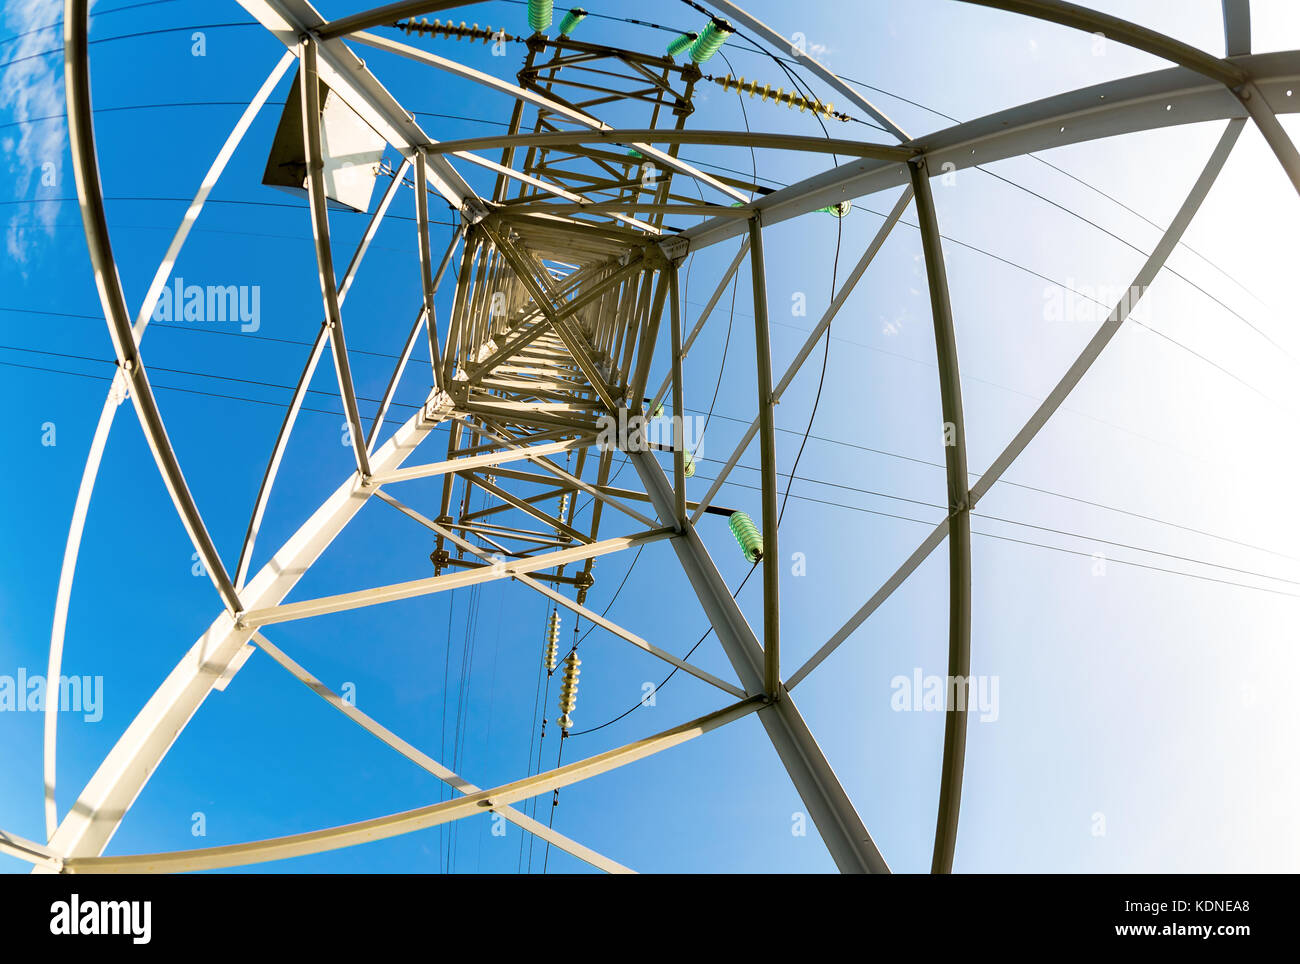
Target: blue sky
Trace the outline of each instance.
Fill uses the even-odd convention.
[[[1292,291],[1300,202],[1257,132],[1248,126],[1228,165],[1137,320],[1130,324],[975,514],[972,672],[998,678],[998,720],[971,723],[956,870],[1296,870],[1300,854],[1292,813],[1300,735],[1291,716],[1300,581],[1294,513],[1297,320]],[[0,513],[0,675],[44,673],[64,536],[113,357],[89,270],[61,117],[62,65],[57,3],[8,4],[0,34],[0,148],[11,173],[0,206],[6,234],[0,305],[0,432],[13,488]],[[1128,136],[1000,163],[934,184],[959,338],[972,472],[982,472],[1056,382],[1100,321],[1077,295],[1125,288],[1207,160],[1219,123]],[[919,238],[910,209],[835,322],[820,403],[781,527],[784,660],[800,665],[887,578],[941,516],[945,480],[933,338]],[[188,282],[261,286],[261,327],[155,324],[142,345],[172,442],[222,557],[232,569],[264,465],[321,311],[305,203],[259,183],[287,77],[235,155],[175,268]],[[349,723],[259,652],[225,691],[209,698],[148,783],[106,853],[124,854],[236,843],[373,817],[438,800],[438,781]],[[522,586],[496,585],[270,627],[269,638],[334,689],[354,684],[358,707],[483,787],[509,781],[528,769],[546,604]],[[137,306],[193,191],[238,115],[283,51],[237,4],[102,2],[91,30],[95,117],[109,221],[129,303]],[[120,411],[91,506],[68,623],[65,672],[104,677],[103,719],[61,715],[57,800],[62,814],[157,684],[219,612],[210,581],[192,574],[191,551],[132,414]],[[1160,61],[1074,32],[946,0],[747,6],[855,82],[914,135],[1070,88],[1160,68]],[[815,834],[792,835],[792,816],[804,808],[752,717],[665,753],[561,792],[555,828],[640,871],[826,871],[834,867]],[[893,677],[945,672],[947,565],[941,550],[795,693],[803,713],[894,870],[928,870],[942,746],[943,714],[891,710]],[[897,195],[861,197],[843,223],[821,214],[771,227],[765,235],[774,370],[782,372]],[[359,396],[378,398],[398,349],[420,298],[410,192],[401,193],[343,309]],[[747,266],[739,274],[729,341],[727,293],[686,364],[686,408],[702,414],[720,385],[692,493],[701,494],[754,412],[752,307]],[[253,565],[261,565],[350,470],[332,372],[323,363],[276,486]],[[249,868],[255,871],[509,871],[520,867],[520,831],[495,838],[485,817],[353,849]],[[300,599],[430,575],[430,539],[389,507],[369,504],[289,598]],[[679,656],[708,628],[668,545],[646,547],[608,615]],[[366,63],[439,141],[502,130],[508,100],[371,50]],[[664,666],[598,630],[585,641],[576,730],[598,725],[633,706]],[[0,712],[0,829],[42,840],[40,713]],[[721,705],[708,686],[678,674],[651,706],[565,745],[566,762],[671,726]],[[808,117],[701,85],[690,126],[821,133]],[[1218,2],[1111,2],[1094,4],[1221,54]],[[817,393],[820,346],[777,409],[780,470],[790,472]],[[1283,2],[1254,2],[1256,50],[1300,48],[1300,17]],[[736,246],[727,241],[691,259],[684,317],[691,325]],[[657,51],[670,33],[591,16],[583,38]],[[420,44],[512,80],[520,55],[430,39]],[[700,533],[733,589],[748,570],[723,521],[709,516]],[[822,158],[759,153],[759,175],[783,184],[815,172]],[[722,49],[739,75],[785,84],[772,61],[735,40]],[[627,553],[600,559],[589,604],[603,610],[633,559]],[[758,473],[740,467],[717,501],[758,516]],[[522,4],[478,4],[462,18],[526,33]],[[336,261],[345,264],[365,217],[332,215]],[[748,150],[695,148],[686,157],[749,172]],[[703,17],[684,4],[655,9],[654,20],[695,29]],[[728,664],[711,636],[692,661],[730,679]],[[646,19],[645,5],[601,0],[590,12]],[[434,249],[450,239],[450,211],[432,199]],[[436,510],[437,486],[416,481],[400,497]],[[762,622],[758,577],[738,597],[753,625]],[[410,376],[397,397],[404,418],[428,388]],[[888,140],[866,126],[835,124],[832,135]],[[550,872],[587,869],[552,848]],[[554,766],[553,727],[541,755]]]

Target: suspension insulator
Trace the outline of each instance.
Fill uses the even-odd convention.
[[[568,37],[572,32],[587,16],[587,11],[578,7],[569,10],[562,19],[558,29],[559,34]]]
[[[694,460],[692,454],[688,451],[684,451],[684,473],[685,477],[690,478],[694,476],[696,469]]]
[[[662,417],[664,412],[664,407],[662,401],[655,406],[650,418],[656,419]]]
[[[703,31],[690,47],[689,52],[690,59],[697,64],[701,64],[709,60],[721,47],[735,30],[727,21],[714,17],[705,27]]]
[[[557,611],[553,611],[548,619],[547,640],[545,663],[548,674],[553,673],[557,665],[558,647],[560,628],[560,617]]]
[[[673,57],[687,50],[698,38],[698,34],[692,32],[688,32],[680,35],[669,42],[666,51],[669,57]]]
[[[542,32],[552,23],[553,13],[553,0],[528,0],[527,7],[528,20],[530,28],[535,32]]]
[[[581,661],[577,655],[576,651],[571,651],[564,661],[564,668],[560,692],[559,706],[562,713],[557,723],[566,733],[573,725],[573,721],[570,715],[576,707],[577,695]]]
[[[506,34],[503,30],[495,29],[489,26],[482,28],[476,23],[471,26],[462,21],[458,25],[450,21],[444,23],[436,19],[431,23],[424,17],[418,21],[410,20],[393,24],[408,34],[416,33],[422,36],[439,36],[448,38],[478,40],[487,43],[502,40],[516,41],[521,38]]]
[[[852,119],[845,113],[835,111],[832,103],[824,103],[815,97],[806,97],[795,91],[786,91],[782,88],[778,88],[774,91],[769,84],[759,84],[754,81],[747,81],[741,76],[738,80],[729,74],[725,77],[708,77],[727,91],[733,90],[749,94],[751,98],[757,96],[764,102],[771,100],[775,103],[782,103],[792,109],[797,108],[802,112],[809,110],[816,114],[846,122]]]
[[[819,213],[826,213],[838,218],[846,216],[852,210],[852,199],[847,199],[843,201],[817,209]]]
[[[762,535],[752,519],[748,514],[742,511],[735,511],[729,517],[729,526],[741,548],[745,558],[748,562],[755,563],[761,560],[763,556],[763,546]]]

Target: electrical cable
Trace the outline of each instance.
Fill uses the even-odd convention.
[[[461,710],[464,699],[467,697],[469,684],[468,679],[469,666],[472,665],[473,653],[477,641],[475,637],[477,626],[477,618],[478,614],[477,605],[478,600],[477,593],[477,585],[471,593],[471,600],[472,616],[467,613],[466,620],[466,634],[465,641],[462,648],[462,668],[461,691],[461,696],[458,700],[456,734],[454,738],[456,745],[456,754],[453,758],[453,762],[457,762],[459,758],[460,748],[463,744],[464,736],[464,730],[461,723]],[[798,478],[822,484],[831,485],[844,488],[854,488],[850,486],[840,486],[836,483],[824,482],[822,480],[810,479],[804,479],[804,477],[797,476],[797,468],[807,442],[810,437],[815,438],[822,438],[817,436],[812,436],[811,433],[819,402],[825,377],[828,357],[830,338],[829,326],[825,334],[826,338],[822,368],[821,377],[819,381],[817,393],[807,427],[804,432],[795,461],[790,473],[788,475],[789,479],[782,504],[779,518],[783,516],[786,506],[791,495],[791,489],[794,479]],[[1032,195],[1046,202],[1078,217],[1114,238],[1131,247],[1139,251],[1136,247],[1119,236],[1109,231],[1092,221],[1049,199],[1014,182],[988,171],[981,167],[980,170],[989,175],[994,177],[1022,190],[1026,191]],[[1231,314],[1238,318],[1258,334],[1267,340],[1294,361],[1296,360],[1287,353],[1265,333],[1254,325],[1247,319],[1235,311],[1223,302],[1211,295],[1205,290],[1176,272],[1172,272],[1189,284],[1194,288],[1214,301]],[[1120,560],[1107,560],[1127,565],[1132,565],[1163,572],[1169,572],[1178,575],[1184,575],[1192,578],[1209,579],[1209,581],[1224,583],[1228,585],[1241,585],[1245,588],[1254,588],[1263,591],[1271,592],[1275,591],[1264,588],[1229,582],[1191,573],[1181,572],[1174,570],[1162,569],[1158,567],[1144,565],[1139,563],[1127,562]],[[157,368],[153,370],[164,372],[176,374],[176,373],[193,375],[201,377],[222,378],[237,382],[262,386],[281,388],[288,389],[290,386],[280,386],[267,382],[261,382],[253,380],[236,378],[229,376],[208,375],[204,373],[192,372],[187,372],[177,369]],[[1007,541],[1020,543],[1025,545],[1036,546],[1043,548],[1064,552],[1068,552],[1077,555],[1087,555],[1089,554],[1071,550],[1056,546],[1045,545],[1028,541],[1015,539],[990,533],[975,533],[993,538],[1005,539]],[[992,516],[983,516],[991,520],[1016,525],[1022,525],[1076,538],[1090,539],[1092,537],[1081,536],[1076,533],[1072,533],[1062,530],[1053,529],[1048,527],[1038,526],[1027,523],[1023,523],[1012,520],[1002,519]],[[1204,356],[1197,353],[1193,350],[1162,333],[1148,328],[1150,330],[1169,341],[1175,345],[1188,351],[1232,377],[1236,378],[1232,373],[1223,368]],[[1139,551],[1150,552],[1160,555],[1166,555],[1174,558],[1210,566],[1215,566],[1218,564],[1208,563],[1188,557],[1176,556],[1169,554],[1134,546],[1129,546],[1122,543],[1107,543],[1109,544],[1122,546]],[[36,366],[28,366],[5,362],[0,362],[0,364],[5,364],[20,368],[26,368],[39,371],[58,372],[65,374],[80,375],[83,377],[97,377],[99,376],[85,375],[83,373],[64,371],[53,369],[40,368]],[[111,40],[115,40],[126,39],[130,37],[141,36],[156,33],[161,33],[172,32],[168,30],[158,30],[156,31],[145,31],[133,34],[128,34],[120,36],[105,38],[91,42],[105,42]],[[605,612],[608,612],[614,601],[626,582],[631,573],[632,569],[636,564],[637,559],[640,555],[640,548],[638,548],[637,557],[633,561],[624,577],[623,581],[618,588],[606,608]],[[798,84],[797,79],[784,64],[781,58],[760,49],[759,53],[765,53],[775,61],[787,75],[791,79],[792,83]],[[1105,193],[1095,188],[1075,176],[1040,159],[1033,155],[1029,155],[1035,159],[1059,171],[1063,174],[1070,177],[1108,197]],[[103,362],[112,364],[112,362],[106,359],[102,359],[90,358],[86,356],[62,355],[56,352],[39,352],[43,354],[48,354],[60,357],[75,358],[91,361]],[[617,19],[636,24],[649,27],[653,27],[663,30],[669,29],[658,25],[628,18],[605,17],[605,19]],[[840,241],[838,237],[837,238],[835,268],[833,269],[832,288],[832,295],[834,294],[835,278],[835,272],[837,272]],[[733,594],[733,599],[737,596],[757,566],[755,565],[746,575]],[[251,25],[256,24],[235,23],[235,24],[198,25],[202,29],[209,29],[215,27],[242,26]],[[627,715],[627,712],[621,716],[597,727],[579,732],[583,733],[590,733],[609,725]],[[705,423],[707,429],[708,421],[713,416],[713,409],[717,399],[717,390],[715,386],[714,398],[711,403],[708,416]],[[711,627],[692,648],[687,654],[688,658],[707,637],[711,631]],[[838,505],[843,508],[856,509],[860,511],[873,511],[858,507],[845,505],[841,503],[826,502],[823,504],[834,505]],[[120,8],[110,11],[105,11],[105,13],[114,12],[135,7],[146,6],[151,5],[148,3],[138,3],[126,7]],[[732,320],[734,323],[735,293],[735,279],[733,279],[732,288]],[[1192,532],[1198,532],[1201,530],[1196,530],[1173,523],[1162,522],[1161,520],[1151,519],[1166,525],[1172,525],[1180,528],[1184,528]],[[682,0],[691,6],[708,14],[707,10],[691,0]],[[1281,577],[1268,576],[1257,573],[1250,573],[1246,570],[1232,570],[1266,578],[1275,579],[1280,579]],[[1101,505],[1100,503],[1086,503],[1118,512],[1125,512],[1125,510],[1117,509],[1113,507]],[[114,199],[117,200],[175,200],[180,201],[185,199],[159,199],[137,198]],[[445,699],[446,695],[444,686],[444,749],[445,747],[446,704]],[[1222,272],[1241,287],[1245,291],[1254,297],[1253,293],[1243,285],[1231,278],[1226,272]],[[251,401],[256,402],[256,399],[241,399],[236,396],[224,396],[216,395],[215,397],[221,397],[230,398],[236,400]],[[254,204],[261,203],[265,204],[268,202],[242,202],[238,201],[222,202],[218,201],[213,203],[243,203]],[[448,859],[449,867],[454,857],[454,850],[449,849],[448,854]],[[5,64],[0,64],[0,67],[7,66],[11,63],[17,63],[30,57],[23,57]],[[723,484],[732,485],[737,485],[746,488],[754,489],[750,486],[742,486],[744,484],[728,481]],[[559,759],[563,749],[563,738],[560,743],[559,754],[557,754],[557,767],[559,764]],[[801,496],[794,496],[797,498],[801,498],[807,501],[818,502],[823,502],[824,500],[811,499]],[[665,680],[665,684],[677,671],[675,667]],[[1058,493],[1047,493],[1069,499],[1073,497],[1061,495]],[[267,205],[270,206],[297,207],[297,205],[289,205]],[[174,28],[180,30],[197,29],[192,27]],[[1248,387],[1252,387],[1242,379],[1236,379]],[[40,201],[53,200],[70,200],[68,199],[36,199]],[[449,606],[449,622],[448,631],[450,634],[450,624],[451,612]],[[32,349],[12,349],[22,351],[37,351]],[[551,820],[553,821],[554,817],[554,804],[552,808]],[[923,520],[911,519],[907,521],[918,522],[923,522]],[[722,371],[720,365],[719,376],[719,386],[720,383]],[[729,323],[728,334],[728,343],[729,341],[731,329]],[[200,394],[211,395],[212,393],[195,392],[195,394]],[[1036,487],[1028,486],[1021,486],[1028,489],[1033,489]],[[581,639],[574,644],[575,651]],[[754,181],[758,180],[756,172],[753,176]],[[153,2],[166,2],[166,0],[153,0]],[[746,129],[749,129],[748,121],[746,116]],[[187,389],[172,389],[170,390],[185,391]],[[452,606],[454,608],[454,593],[453,591]],[[1280,593],[1284,595],[1297,595],[1290,593]],[[0,202],[1,203],[24,203],[22,202]],[[32,57],[37,56],[41,56],[44,54],[33,54]],[[166,390],[168,386],[157,386]],[[448,649],[450,649],[450,635],[448,641]],[[1047,492],[1047,490],[1035,489],[1037,491]],[[894,516],[894,518],[907,518],[902,516]],[[546,849],[549,856],[549,842]],[[1077,499],[1073,501],[1087,502],[1085,500],[1080,500]],[[318,394],[332,394],[327,392],[321,392]],[[883,496],[887,498],[899,498],[891,496]],[[753,150],[751,146],[751,156],[753,159]],[[587,634],[591,633],[591,628],[588,628]],[[730,61],[727,61],[729,69],[731,66]],[[575,624],[575,636],[577,633],[577,627]],[[636,709],[635,705],[628,713]],[[1116,201],[1114,202],[1123,206],[1121,202]],[[367,401],[376,401],[378,400],[363,399]],[[1095,541],[1106,542],[1106,540],[1093,540]],[[1271,550],[1265,550],[1261,549],[1260,551],[1268,552]],[[839,230],[842,234],[842,223]],[[1132,515],[1138,515],[1135,513],[1125,513]],[[724,350],[724,365],[725,363],[725,348]],[[322,412],[322,414],[335,414],[333,413],[328,413]],[[1225,537],[1213,536],[1215,538],[1223,538]],[[1206,535],[1212,535],[1208,533],[1200,533]],[[1292,582],[1292,580],[1284,580],[1282,581]],[[454,835],[454,839],[458,839],[458,836]],[[745,108],[742,102],[742,111]],[[1238,543],[1242,545],[1249,545],[1244,543]],[[823,131],[825,131],[825,127],[823,123]],[[414,408],[419,406],[407,406]],[[1138,516],[1142,518],[1150,518],[1148,517]],[[825,440],[828,441],[839,441],[837,440]],[[304,409],[310,411],[316,411],[309,409]],[[747,466],[742,466],[745,468],[751,468]],[[1236,540],[1225,540],[1230,542]],[[572,735],[579,735],[579,733],[575,733]],[[1204,257],[1198,254],[1197,257]],[[275,404],[273,403],[262,403],[265,404]],[[1232,568],[1230,567],[1219,567],[1222,568]],[[47,28],[37,28],[41,30]],[[434,222],[438,224],[444,222]],[[884,453],[892,455],[894,453]],[[924,463],[928,465],[934,463]],[[623,466],[619,466],[621,471]],[[1007,483],[1014,485],[1017,483]],[[885,513],[875,513],[884,515]],[[543,872],[545,872],[545,862]],[[844,79],[851,80],[849,77]],[[856,84],[861,82],[854,81]],[[599,17],[604,15],[595,15]],[[889,95],[893,97],[898,95]],[[1138,214],[1135,211],[1131,213]],[[997,260],[1006,260],[1000,258]],[[1018,264],[1017,267],[1023,267]],[[623,464],[626,465],[626,459]],[[1250,547],[1254,549],[1259,547]],[[449,848],[452,846],[449,842]],[[10,39],[18,39],[16,38],[7,38]],[[1259,394],[1264,395],[1261,391]],[[848,443],[839,443],[842,444],[850,444]],[[705,460],[708,461],[716,461],[714,460]],[[916,461],[924,461],[922,460],[913,460]],[[586,638],[585,634],[582,639]],[[989,252],[981,252],[986,254]],[[882,91],[882,93],[889,93]],[[408,218],[407,220],[414,220]],[[955,242],[960,244],[962,242]],[[558,798],[558,791],[556,795]]]
[[[1112,512],[1293,561],[1300,561],[1299,557],[1255,544],[1176,522],[1028,484],[1002,478],[998,484],[1022,489]],[[809,434],[810,439],[930,467],[945,468],[940,463],[831,437]],[[283,408],[283,403],[228,394],[207,392],[175,386],[153,384],[155,389]],[[0,365],[52,374],[62,374],[102,381],[111,381],[112,377],[55,368],[0,361]],[[0,349],[94,361],[115,366],[114,360],[0,345]],[[174,373],[218,380],[236,380],[229,376],[178,369],[166,369]],[[708,416],[740,424],[748,424],[749,420],[711,411]],[[303,406],[300,411],[341,418],[343,413]],[[393,400],[390,405],[415,410],[421,406]],[[270,339],[265,336],[243,335],[307,346],[311,343],[279,339]],[[257,383],[287,391],[294,391],[292,386],[269,383]],[[800,431],[778,427],[775,431],[800,436]],[[310,391],[335,397],[336,393],[317,390]],[[365,396],[357,396],[360,401],[376,402]],[[706,414],[700,410],[687,408],[690,413]],[[369,352],[382,357],[399,357]],[[157,327],[176,327],[156,323]],[[204,332],[215,334],[229,334],[224,332]],[[177,328],[184,332],[194,329]],[[971,473],[972,478],[978,478],[977,474]],[[837,483],[822,482],[829,486]],[[882,496],[897,499],[904,497]],[[711,462],[717,460],[702,458]]]

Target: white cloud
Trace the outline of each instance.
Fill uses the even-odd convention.
[[[62,29],[44,29],[60,21],[63,5],[56,0],[13,0],[5,5],[6,34],[18,37],[9,47],[6,67],[0,73],[0,108],[17,127],[3,140],[3,155],[12,179],[15,200],[38,198],[35,204],[14,206],[6,231],[6,252],[13,261],[26,264],[30,250],[40,234],[52,236],[59,203],[50,199],[62,195],[63,155],[67,140],[61,56],[44,52],[61,45]],[[42,185],[42,173],[53,173],[54,185]]]

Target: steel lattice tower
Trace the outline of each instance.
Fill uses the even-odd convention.
[[[703,75],[692,59],[611,48],[536,29],[516,85],[392,37],[402,19],[471,5],[467,0],[400,2],[326,22],[306,0],[240,0],[240,5],[287,48],[211,165],[134,321],[125,301],[104,208],[90,101],[87,0],[66,0],[65,43],[69,132],[85,235],[118,367],[96,431],[71,527],[56,607],[48,680],[60,674],[64,628],[81,532],[109,427],[124,400],[134,409],[175,507],[218,593],[218,616],[148,701],[62,818],[54,804],[56,701],[47,701],[45,756],[47,844],[0,837],[0,847],[48,872],[193,871],[309,854],[447,823],[488,809],[604,871],[628,869],[516,810],[514,804],[623,766],[756,713],[839,869],[849,873],[889,869],[797,707],[796,688],[941,545],[950,560],[949,676],[969,678],[971,615],[970,512],[1040,431],[1116,334],[1187,228],[1248,121],[1254,122],[1299,190],[1300,157],[1275,115],[1297,111],[1300,51],[1251,55],[1249,0],[1223,0],[1227,57],[1217,57],[1131,22],[1056,0],[961,0],[1096,33],[1170,61],[1172,67],[1054,96],[914,138],[854,89],[805,53],[801,66],[890,133],[891,143],[689,128],[693,91]],[[520,594],[538,594],[721,691],[726,702],[715,712],[606,752],[490,789],[479,789],[343,701],[265,638],[268,625],[495,581],[513,579]],[[1222,121],[1223,133],[1194,186],[1130,288],[1032,417],[973,485],[967,470],[961,377],[930,174],[1116,135],[1204,121]],[[774,407],[910,204],[920,227],[932,308],[946,444],[947,516],[802,667],[781,662]],[[297,64],[302,156],[325,316],[272,453],[233,571],[212,541],[169,441],[140,340],[182,245],[230,156],[277,83]],[[451,800],[362,822],[236,845],[162,854],[100,856],[147,780],[209,693],[225,686],[257,646],[352,719],[458,791]],[[901,188],[903,193],[786,371],[774,379],[769,352],[763,228],[874,193]],[[758,397],[755,418],[702,499],[686,499],[689,454],[682,442],[682,358],[745,259],[752,267]],[[390,203],[408,173],[415,178],[423,297],[377,415],[364,425],[353,387],[340,305]],[[654,541],[669,541],[732,667],[734,679],[720,679],[585,607],[595,559]],[[263,511],[311,376],[328,351],[351,431],[355,470],[258,572],[249,566]],[[405,582],[290,603],[284,598],[372,496],[391,504],[434,540],[433,572]],[[328,218],[321,94],[339,98],[403,158],[345,272],[336,276]],[[428,136],[354,51],[362,45],[513,97],[515,108],[506,134],[438,143]],[[714,501],[723,482],[755,438],[761,453],[763,620],[751,627],[718,572],[696,525],[705,513],[731,515]],[[778,191],[707,173],[678,157],[681,145],[773,147],[852,159]],[[932,869],[952,869],[967,731],[965,709],[948,707]],[[735,237],[743,241],[694,329],[684,325],[677,269],[686,255]],[[427,342],[432,388],[421,410],[397,427],[384,426],[396,385],[421,342]],[[783,35],[727,0],[709,0],[706,7],[775,49],[789,46]],[[440,258],[428,239],[429,192],[459,211],[459,230]],[[400,500],[401,482],[440,477],[441,505],[422,512]],[[635,431],[666,401],[674,415],[670,441],[650,444]],[[643,128],[611,127],[599,117],[612,102],[643,110]],[[456,170],[464,162],[496,172],[494,193],[478,196]],[[637,488],[609,484],[614,454],[624,454],[637,473]],[[650,376],[665,324],[668,374],[652,394]],[[450,280],[456,287],[450,318],[437,318],[434,294]],[[590,528],[573,525],[577,494],[595,499]],[[423,443],[438,426],[450,429],[445,453]],[[668,228],[671,215],[703,217],[686,231]],[[441,32],[491,41],[496,35],[462,27]],[[488,494],[491,506],[471,512],[473,492]],[[537,110],[533,129],[523,129],[526,106]]]

